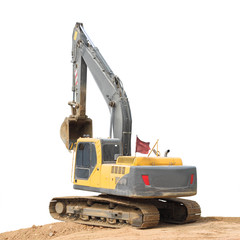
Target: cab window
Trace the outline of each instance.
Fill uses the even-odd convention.
[[[96,165],[96,153],[95,144],[93,143],[79,143],[77,147],[76,159],[75,172],[75,178],[78,179],[88,179],[91,174],[93,170]]]
[[[120,148],[118,144],[104,144],[102,148],[103,154],[103,162],[106,163],[115,162],[114,158],[115,154],[120,154]]]

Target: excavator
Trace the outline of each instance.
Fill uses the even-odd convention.
[[[55,219],[63,221],[71,221],[83,224],[117,228],[128,225],[139,228],[151,228],[156,226],[161,222],[181,224],[197,221],[200,217],[201,209],[197,202],[178,197],[194,196],[197,192],[197,176],[196,167],[183,165],[181,158],[168,157],[166,153],[163,157],[157,152],[154,157],[146,156],[131,156],[132,118],[128,99],[122,83],[119,77],[115,75],[97,48],[86,33],[82,23],[76,23],[72,37],[72,54],[73,76],[72,82],[73,100],[68,103],[71,108],[71,115],[65,119],[61,126],[60,135],[67,149],[74,153],[72,180],[74,189],[101,193],[97,196],[80,196],[56,197],[51,200],[49,207],[50,214]],[[92,119],[86,115],[87,68],[90,71],[110,111],[110,126],[109,139],[93,138],[92,127]]]

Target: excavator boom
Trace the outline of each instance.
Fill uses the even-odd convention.
[[[72,115],[65,119],[61,127],[61,138],[68,149],[72,149],[79,137],[87,136],[92,137],[92,120],[86,116],[86,98],[87,76],[87,68],[89,69],[99,88],[102,95],[108,106],[111,116],[110,132],[109,137],[112,137],[112,131],[113,133],[113,137],[120,139],[122,146],[122,155],[127,156],[131,156],[131,130],[132,124],[131,113],[129,103],[121,81],[113,72],[101,54],[97,47],[95,47],[85,31],[81,23],[76,23],[73,31],[72,40],[72,52],[73,74],[72,88],[73,94],[73,101],[69,103],[72,109]]]

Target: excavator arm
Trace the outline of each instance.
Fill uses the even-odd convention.
[[[111,115],[110,130],[109,137],[111,138],[113,132],[113,137],[120,139],[122,146],[122,154],[125,156],[131,156],[131,127],[132,123],[131,114],[129,103],[121,81],[113,72],[101,54],[97,47],[95,47],[85,31],[81,23],[76,23],[73,31],[72,40],[72,53],[73,75],[72,85],[73,97],[73,101],[69,102],[72,110],[72,115],[65,119],[61,127],[61,137],[67,148],[72,149],[78,138],[86,136],[92,137],[92,120],[86,116],[86,100],[87,78],[87,68],[89,69],[108,106]]]

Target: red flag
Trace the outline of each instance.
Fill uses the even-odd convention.
[[[148,154],[148,153],[150,149],[149,144],[150,146],[150,142],[145,142],[141,141],[136,135],[136,150],[135,152],[143,153],[144,154]]]

